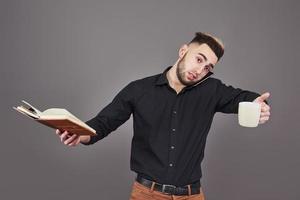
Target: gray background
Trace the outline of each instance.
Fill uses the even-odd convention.
[[[268,123],[255,129],[239,127],[236,115],[217,114],[208,137],[204,161],[202,165],[204,175],[202,179],[202,184],[207,200],[221,199],[226,200],[277,200],[282,199],[299,200],[300,137],[299,132],[299,68],[297,60],[299,56],[299,17],[300,3],[295,0],[283,1],[217,1],[213,0],[205,1],[156,1],[126,0],[86,1],[53,1],[29,0],[25,1],[1,0],[0,9],[0,59],[1,73],[0,86],[1,92],[0,199],[104,199],[115,200],[128,199],[135,174],[129,170],[130,145],[132,136],[132,118],[106,138],[92,146],[81,146],[70,148],[63,145],[55,134],[54,130],[36,123],[11,109],[25,99],[42,110],[52,107],[65,107],[84,121],[94,117],[129,81],[160,73],[177,60],[179,46],[190,41],[197,31],[210,32],[223,39],[226,47],[225,55],[216,68],[216,77],[231,85],[261,93],[267,91],[271,93],[270,103],[272,107],[271,118]]]

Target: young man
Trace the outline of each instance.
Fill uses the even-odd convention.
[[[138,199],[177,199],[204,200],[204,195],[200,185],[201,171],[201,163],[203,159],[206,140],[215,112],[232,113],[238,113],[238,103],[242,101],[254,101],[261,104],[260,124],[264,123],[269,119],[270,109],[265,100],[269,97],[270,93],[259,94],[223,84],[220,80],[210,77],[213,73],[213,69],[224,53],[224,46],[220,40],[208,34],[198,32],[189,44],[184,44],[179,50],[179,57],[175,64],[165,69],[163,73],[133,81],[120,91],[110,104],[105,107],[97,116],[85,123],[95,129],[98,135],[94,137],[86,136],[79,136],[66,132],[56,132],[64,144],[74,146],[80,143],[87,145],[93,144],[102,139],[115,130],[133,114],[134,133],[132,143],[130,169],[138,174],[132,187],[131,200]]]

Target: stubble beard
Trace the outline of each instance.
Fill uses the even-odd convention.
[[[180,59],[177,65],[176,72],[176,74],[178,79],[182,85],[186,86],[190,86],[195,84],[199,81],[193,81],[185,80],[185,74],[186,72],[184,62],[186,54],[185,54],[181,60]]]

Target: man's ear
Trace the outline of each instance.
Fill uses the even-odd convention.
[[[181,46],[179,50],[179,57],[180,59],[183,58],[183,57],[186,53],[188,49],[188,45],[186,44],[185,44]]]

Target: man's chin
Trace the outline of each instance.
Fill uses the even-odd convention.
[[[184,85],[187,86],[191,86],[199,82],[197,81],[184,81]]]
[[[180,81],[182,85],[187,86],[191,86],[199,82],[201,80],[194,81],[196,80],[190,80],[182,77],[178,77],[177,75],[179,81]]]

